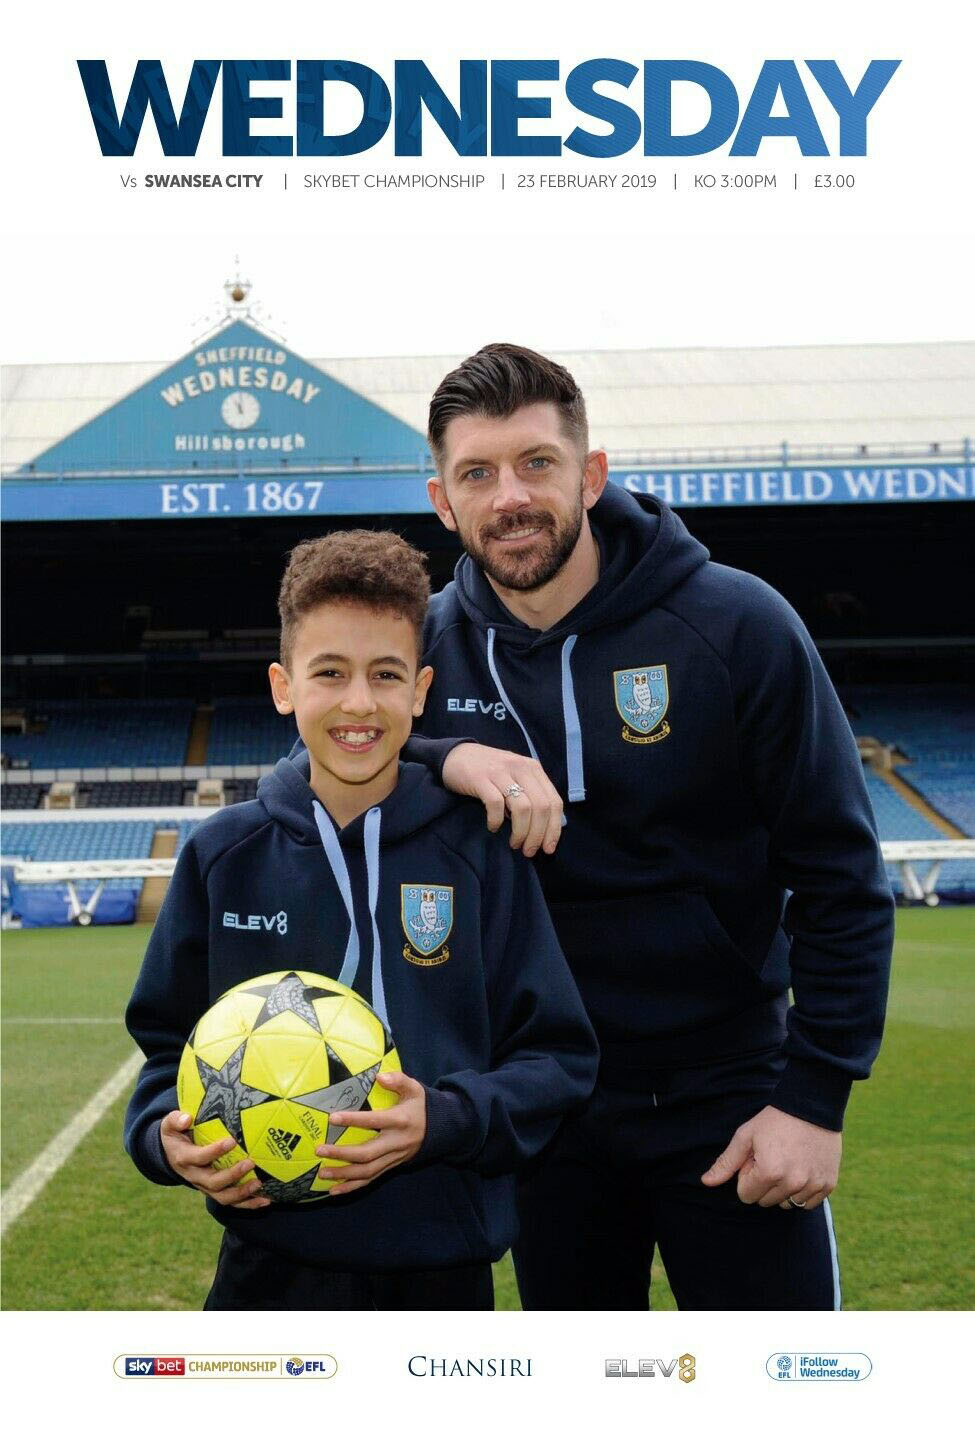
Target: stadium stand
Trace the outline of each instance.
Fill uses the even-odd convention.
[[[189,780],[113,780],[97,783],[83,783],[78,786],[77,807],[95,809],[180,807],[191,803],[197,781]],[[8,813],[42,809],[44,796],[50,787],[47,783],[35,784],[20,784],[5,782],[0,785],[0,808]],[[228,778],[223,781],[226,804],[232,804],[255,798],[259,779],[255,778]]]
[[[191,768],[184,765],[188,735],[201,708],[192,700],[49,701],[30,705],[29,724],[47,721],[43,733],[4,732],[5,762],[31,763],[34,771],[6,769],[0,789],[4,854],[46,860],[149,857],[160,819],[59,821],[56,813],[39,822],[17,823],[17,813],[41,811],[55,769],[69,763],[89,776],[76,782],[77,809],[181,809],[193,805],[201,777],[217,775],[228,805],[256,797],[259,769],[287,753],[296,737],[294,721],[280,718],[265,697],[226,697],[213,699],[213,714],[198,748],[207,765]],[[949,825],[975,839],[975,698],[961,686],[872,686],[847,688],[844,701],[855,734],[879,741],[888,777],[866,768],[867,784],[882,842],[939,841],[951,836]],[[975,896],[975,860],[944,861],[938,878],[937,893],[966,898]],[[139,899],[141,879],[110,880],[105,887]],[[897,892],[905,891],[899,867],[889,864],[890,881]],[[135,774],[157,771],[159,778],[117,778],[129,765]],[[196,825],[179,822],[180,850]],[[110,777],[93,775],[106,760],[113,766]],[[95,885],[87,882],[78,891],[85,898]]]
[[[126,782],[108,782],[81,786],[78,806],[93,808],[174,807],[184,804],[184,791],[193,786],[182,780],[134,780]]]
[[[106,701],[49,700],[35,703],[30,709],[31,722],[44,727],[27,733],[8,733],[4,739],[4,751],[10,764],[35,768],[122,766],[150,763],[162,765],[182,765],[194,706],[191,700],[146,701],[127,699]]]
[[[273,763],[288,753],[297,736],[297,730],[293,717],[285,718],[277,714],[267,697],[251,698],[224,698],[215,700],[207,761],[212,766]]]
[[[0,788],[0,805],[4,810],[17,811],[25,811],[37,809],[41,806],[43,796],[47,791],[48,785],[14,784],[4,783]]]
[[[975,765],[975,693],[970,687],[946,686],[915,688],[899,686],[862,686],[848,692],[848,712],[855,735],[872,735],[914,759],[938,762],[963,762]]]
[[[944,833],[918,811],[913,808],[888,784],[871,770],[866,769],[867,785],[882,841],[919,841],[945,838]]]
[[[255,798],[257,793],[258,779],[242,779],[225,781],[225,791],[228,803],[237,803]]]
[[[956,825],[967,836],[975,839],[975,767],[971,760],[965,761],[916,760],[898,769],[900,776],[946,818]]]
[[[852,727],[858,736],[872,736],[894,751],[893,771],[939,814],[966,835],[975,838],[975,697],[969,688],[954,686],[903,687],[899,686],[866,686],[848,692],[847,705]],[[890,784],[868,769],[867,782],[882,841],[944,839],[946,832],[905,800]],[[975,860],[945,862],[938,880],[938,892],[967,897],[975,893]],[[894,890],[903,891],[899,871],[890,869]]]
[[[149,856],[155,825],[152,820],[110,821],[61,821],[51,819],[32,823],[5,822],[3,826],[3,850],[5,856],[21,855],[31,860],[48,862],[72,860],[144,858]],[[141,886],[140,879],[109,879],[112,886],[138,891]]]

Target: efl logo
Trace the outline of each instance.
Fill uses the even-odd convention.
[[[185,1357],[126,1356],[125,1361],[125,1376],[185,1376]]]
[[[305,1360],[298,1356],[292,1356],[285,1361],[285,1368],[288,1374],[294,1377],[300,1376],[304,1373],[314,1374],[330,1377],[335,1374],[335,1362],[330,1357],[326,1360],[311,1359]]]

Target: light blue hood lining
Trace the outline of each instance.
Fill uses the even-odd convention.
[[[360,960],[360,940],[356,920],[350,876],[334,824],[319,802],[313,802],[314,816],[326,857],[344,903],[350,924],[346,949],[338,981],[349,987],[353,987]],[[373,1009],[388,1029],[388,1019],[382,972],[381,947],[376,919],[379,885],[379,854],[381,811],[377,806],[367,810],[364,823],[364,847],[367,877],[368,900],[372,937],[372,974],[371,1001]]]
[[[583,761],[582,737],[571,672],[571,656],[578,637],[573,633],[564,642],[561,651],[561,693],[565,733],[568,797],[569,803],[582,802],[586,797]],[[495,628],[490,626],[487,630],[487,660],[490,672],[501,701],[522,732],[532,758],[538,761],[538,754],[524,723],[507,695],[499,675],[495,658]]]
[[[586,796],[582,752],[582,738],[572,679],[570,660],[577,638],[577,634],[571,634],[564,643],[561,652],[561,685],[566,744],[566,754],[569,803],[582,802]]]

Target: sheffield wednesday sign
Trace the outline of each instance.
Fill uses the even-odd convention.
[[[245,322],[236,321],[2,481],[3,513],[11,521],[213,518],[304,514],[321,516],[425,513],[430,509],[424,485],[433,465],[422,433]],[[975,463],[970,439],[960,463],[941,460],[841,463],[740,465],[671,468],[611,462],[610,478],[634,493],[654,495],[673,506],[792,506],[975,500]]]

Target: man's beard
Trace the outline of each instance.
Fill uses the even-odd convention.
[[[499,586],[505,589],[525,592],[537,590],[553,579],[567,562],[580,537],[583,513],[581,489],[576,507],[561,527],[551,513],[544,511],[527,512],[509,516],[501,515],[476,538],[458,528],[458,536],[467,555]],[[506,552],[491,539],[538,527],[540,538],[531,549]]]

